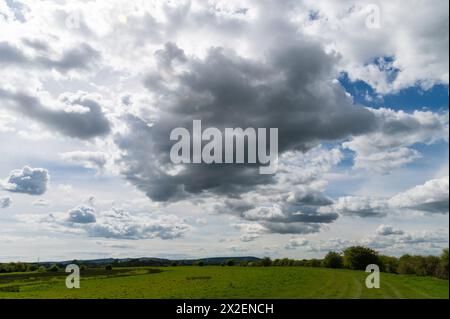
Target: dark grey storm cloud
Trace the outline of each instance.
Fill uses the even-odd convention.
[[[443,214],[448,214],[449,210],[449,202],[448,198],[442,200],[424,203],[410,206],[409,208],[415,210],[432,213]]]
[[[38,55],[31,57],[26,55],[17,47],[7,42],[0,42],[0,64],[4,67],[15,65],[33,67],[47,69],[49,70],[54,69],[64,73],[73,70],[88,70],[100,60],[100,53],[94,49],[89,45],[85,43],[81,43],[76,46],[65,51],[57,59],[49,57],[51,53],[47,51],[48,47],[48,44],[42,41],[29,40],[23,40],[26,45],[38,51]]]
[[[41,104],[41,101],[37,98],[28,94],[19,92],[11,92],[4,89],[0,88],[0,106],[22,115],[38,122],[67,136],[83,139],[87,139],[99,136],[107,135],[110,131],[110,124],[102,110],[101,105],[94,99],[86,95],[80,94],[68,95],[64,96],[61,102],[65,103],[70,106],[79,106],[86,110],[86,112],[68,112],[64,110],[51,109]]]
[[[313,223],[305,223],[301,222],[297,223],[280,223],[264,222],[260,223],[271,232],[275,233],[284,234],[307,234],[316,233],[320,231],[323,227],[323,225],[319,223],[311,222]]]
[[[50,176],[47,170],[42,168],[33,168],[26,166],[22,169],[18,169],[11,171],[10,175],[1,183],[4,189],[11,192],[22,193],[33,195],[41,195],[45,193],[47,189],[50,178]]]
[[[125,119],[130,129],[127,134],[118,135],[116,140],[123,153],[122,161],[126,166],[125,177],[155,201],[172,201],[207,192],[237,197],[244,192],[252,190],[258,185],[274,183],[273,176],[259,175],[257,166],[241,165],[185,165],[183,170],[177,174],[170,174],[171,163],[169,155],[173,142],[169,140],[171,130],[178,127],[191,128],[193,119],[201,119],[203,128],[216,127],[223,131],[227,127],[279,128],[279,153],[295,150],[305,151],[324,141],[337,140],[371,131],[377,125],[373,113],[360,106],[355,106],[340,85],[333,81],[336,57],[325,53],[322,47],[315,43],[302,39],[291,45],[283,45],[269,53],[264,63],[239,57],[232,52],[219,48],[212,48],[204,59],[186,59],[184,70],[166,81],[158,71],[149,74],[145,81],[146,87],[160,98],[154,106],[158,110],[153,114],[147,113],[148,118],[154,118],[151,122],[142,117],[128,115]],[[183,64],[185,55],[171,44],[157,54],[167,67],[174,59]]]

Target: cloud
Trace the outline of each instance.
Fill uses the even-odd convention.
[[[165,80],[158,72],[152,73],[145,83],[150,92],[157,96],[162,94],[164,98],[157,101],[156,110],[149,110],[148,115],[154,118],[151,124],[144,119],[129,114],[124,119],[129,129],[116,137],[116,142],[122,152],[121,162],[126,168],[123,172],[126,178],[144,192],[154,201],[174,201],[204,193],[228,195],[243,194],[259,185],[273,183],[273,177],[258,174],[258,167],[254,165],[183,165],[177,174],[170,174],[175,169],[168,156],[172,143],[168,138],[172,129],[178,127],[191,128],[193,119],[201,119],[204,127],[215,127],[222,130],[226,127],[279,127],[279,153],[290,151],[307,151],[323,140],[335,140],[366,132],[373,127],[375,116],[364,108],[355,106],[340,85],[332,82],[335,57],[325,53],[320,45],[305,39],[297,39],[296,44],[273,49],[264,63],[240,57],[231,51],[219,48],[211,49],[204,59],[190,59],[183,64],[184,72],[174,72]]]
[[[204,226],[208,224],[208,220],[205,218],[199,218],[195,221],[198,225],[203,226]]]
[[[315,241],[310,241],[306,249],[311,252],[315,252],[326,253],[330,251],[342,251],[351,246],[361,245],[369,247],[378,251],[384,254],[399,256],[406,253],[425,254],[440,254],[443,248],[448,247],[448,230],[439,229],[432,231],[428,230],[424,231],[407,232],[396,229],[392,229],[390,225],[381,225],[377,230],[376,235],[369,235],[359,239],[354,239],[350,240],[342,238],[332,238]]]
[[[405,232],[391,235],[386,235],[377,233],[375,236],[368,236],[360,240],[359,244],[367,246],[377,250],[380,250],[386,253],[398,255],[407,251],[410,253],[413,251],[419,254],[429,254],[432,252],[436,254],[440,254],[443,248],[448,247],[448,230],[437,229],[433,231],[425,230],[427,231],[418,231],[409,233]]]
[[[14,92],[0,88],[0,99],[4,108],[15,112],[44,125],[47,129],[52,129],[64,135],[81,139],[89,139],[94,137],[107,135],[110,131],[110,124],[105,115],[101,106],[95,96],[87,94],[82,92],[62,94],[59,98],[59,104],[65,105],[65,109],[57,109],[44,106],[38,98],[22,92]]]
[[[409,209],[431,213],[448,214],[449,210],[449,177],[447,176],[442,178],[428,181],[424,185],[419,185],[405,192],[397,194],[389,200],[389,204],[393,207],[404,209]]]
[[[153,239],[157,238],[165,240],[170,240],[182,237],[193,228],[187,224],[185,220],[174,215],[149,216],[148,214],[133,214],[124,210],[118,209],[96,212],[94,208],[82,205],[80,205],[64,213],[55,213],[36,220],[36,216],[28,217],[28,222],[38,221],[46,229],[59,233],[70,233],[78,235],[85,235],[92,237],[115,239],[142,240],[140,239]]]
[[[151,218],[143,216],[134,216],[124,211],[118,210],[114,210],[112,211],[103,213],[101,217],[99,217],[98,222],[88,229],[88,235],[95,237],[99,237],[123,239],[140,239],[159,238],[164,240],[168,240],[183,237],[192,227],[185,223],[183,219],[173,215],[165,215],[155,218]]]
[[[319,213],[314,210],[307,212],[299,211],[301,208],[295,208],[295,206],[290,206],[288,205],[282,208],[281,206],[276,205],[269,207],[256,207],[250,210],[243,212],[242,215],[243,218],[252,221],[259,221],[276,222],[293,223],[297,222],[310,223],[329,223],[335,221],[339,216],[335,213]],[[304,205],[302,208],[307,209]]]
[[[24,168],[11,171],[10,175],[4,180],[1,184],[5,190],[12,192],[21,193],[32,195],[41,195],[45,193],[48,187],[48,183],[50,179],[50,176],[47,170],[42,168],[33,168],[26,166]]]
[[[0,114],[0,133],[15,132],[15,129],[13,125],[16,121],[17,120],[13,117],[7,114]]]
[[[252,220],[272,220],[283,219],[286,217],[280,208],[281,207],[275,206],[271,206],[273,207],[257,207],[244,212],[242,215],[245,219]]]
[[[86,168],[93,169],[97,170],[99,172],[103,172],[107,163],[109,158],[107,154],[103,152],[97,152],[77,151],[72,152],[67,152],[60,155],[62,159],[71,163],[79,164]]]
[[[270,231],[270,232],[282,234],[310,234],[319,232],[323,229],[323,225],[319,223],[313,222],[307,223],[309,222],[301,222],[283,223],[265,222],[260,223]]]
[[[447,193],[436,182],[387,198],[351,196],[335,199],[326,195],[346,192],[356,186],[332,179],[343,171],[362,184],[371,177],[360,170],[371,170],[384,174],[422,158],[431,170],[436,163],[426,161],[432,150],[423,146],[448,140],[448,114],[419,111],[409,113],[387,108],[373,109],[358,105],[339,83],[344,77],[352,81],[363,80],[375,90],[364,89],[368,102],[376,96],[378,105],[389,100],[384,94],[401,93],[394,99],[402,101],[402,89],[427,90],[436,84],[448,84],[448,2],[441,0],[432,5],[423,0],[413,0],[414,12],[409,12],[402,1],[397,0],[381,3],[382,29],[366,29],[369,0],[316,1],[236,0],[190,1],[140,1],[128,6],[120,1],[112,1],[105,5],[95,1],[65,3],[36,1],[0,3],[0,66],[3,75],[0,81],[0,133],[6,133],[8,146],[25,136],[24,130],[33,130],[27,135],[70,137],[51,141],[32,154],[39,163],[48,150],[62,152],[62,160],[101,172],[116,160],[125,178],[153,202],[163,202],[163,206],[177,202],[182,215],[189,214],[191,204],[197,205],[195,210],[231,215],[240,222],[258,225],[241,231],[240,240],[248,243],[268,234],[311,234],[326,229],[341,216],[382,217],[400,212],[425,214],[448,213]],[[192,126],[192,119],[201,119],[205,127],[278,127],[280,131],[279,169],[275,176],[260,176],[256,165],[173,165],[168,156],[172,143],[168,138],[171,128]],[[68,223],[67,211],[53,223],[64,231],[116,239],[174,238],[188,232],[190,226],[180,219],[178,229],[170,222],[154,215],[99,211],[98,204],[92,224]],[[80,23],[79,28],[68,28],[65,20],[72,13]],[[16,148],[18,159],[32,148]],[[356,172],[347,172],[348,163],[353,159]],[[409,165],[408,172],[417,175],[417,167]],[[77,183],[68,195],[77,196]],[[94,194],[102,204],[108,200]],[[67,93],[76,90],[96,93]]]
[[[51,204],[48,200],[42,199],[40,198],[33,202],[33,206],[43,207],[47,207],[51,205]]]
[[[384,200],[380,199],[364,197],[347,196],[345,197],[341,197],[332,205],[321,208],[320,211],[325,212],[336,212],[343,215],[356,216],[365,218],[368,217],[375,217],[377,218],[386,216],[388,207],[387,203]]]
[[[379,128],[368,134],[353,137],[348,141],[343,143],[343,147],[350,149],[356,153],[354,167],[377,171],[383,173],[391,171],[391,170],[412,162],[422,156],[417,150],[415,150],[409,147],[418,143],[427,144],[431,144],[440,141],[448,141],[448,113],[443,115],[430,112],[416,111],[409,113],[383,108],[380,109],[369,109],[376,115]]]
[[[388,198],[361,197],[349,196],[339,198],[334,204],[319,208],[319,212],[325,213],[330,212],[335,212],[344,215],[363,217],[383,217],[390,213],[413,211],[420,212],[424,214],[449,214],[449,176],[428,181],[422,185],[417,186]]]
[[[439,0],[430,5],[428,1],[420,0],[415,0],[410,4],[416,9],[411,12],[405,9],[405,3],[399,0],[390,2],[365,0],[364,1],[346,0],[336,3],[325,1],[306,0],[298,3],[296,13],[305,33],[321,39],[341,55],[340,68],[348,72],[352,80],[362,80],[366,82],[379,92],[383,94],[397,92],[402,89],[419,85],[426,90],[436,84],[448,84],[449,78],[448,71],[449,67],[448,62],[448,1]],[[373,11],[368,5],[375,5],[379,9],[381,22],[380,28],[370,29],[366,26],[366,21]],[[379,64],[379,59],[385,60],[388,56],[392,59],[391,65]],[[314,20],[309,19],[308,14],[313,11],[317,13]],[[421,25],[416,24],[418,20],[422,21]],[[361,37],[362,29],[365,36]]]
[[[395,229],[394,227],[390,225],[385,225],[383,224],[379,226],[376,231],[377,235],[384,236],[399,235],[403,235],[404,233],[404,231],[399,229]]]
[[[308,246],[308,251],[315,252],[319,252],[326,253],[331,251],[335,251],[337,252],[342,251],[347,248],[351,246],[358,245],[359,242],[354,240],[349,240],[341,238],[328,238],[330,239],[320,240],[316,242],[311,242]]]
[[[214,197],[213,210],[220,214],[230,214],[251,222],[256,222],[265,228],[267,233],[289,233],[300,234],[318,232],[324,229],[324,225],[334,222],[339,216],[335,211],[319,212],[320,208],[335,203],[332,199],[323,194],[326,183],[323,176],[342,159],[342,155],[338,149],[326,149],[322,147],[318,147],[304,153],[300,152],[288,152],[280,156],[278,173],[276,174],[274,184],[262,185],[247,193],[241,194],[238,198]]]
[[[0,197],[0,208],[6,208],[10,207],[10,206],[12,203],[12,199],[9,197]]]
[[[95,223],[96,221],[95,213],[95,209],[85,206],[79,206],[70,210],[68,213],[69,216],[67,220],[68,222],[78,224],[88,224]]]
[[[254,223],[236,223],[238,224],[233,224],[232,226],[241,232],[240,240],[244,242],[248,242],[256,240],[258,238],[268,230],[262,226],[262,225]]]
[[[309,243],[309,241],[304,238],[291,238],[285,246],[285,249],[289,250],[293,250],[302,247],[307,246]]]
[[[89,44],[81,43],[70,49],[65,51],[56,59],[49,58],[50,54],[42,55],[37,55],[34,57],[27,56],[22,50],[11,44],[3,41],[4,42],[0,42],[0,64],[4,67],[18,66],[21,67],[31,67],[40,68],[51,71],[53,69],[63,73],[73,70],[87,70],[93,68],[100,58],[100,53],[91,47]],[[48,44],[44,42],[39,42],[29,38],[25,43],[29,47],[33,48],[40,51],[48,49]]]

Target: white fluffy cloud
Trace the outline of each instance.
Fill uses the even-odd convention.
[[[431,144],[440,141],[448,141],[448,114],[442,115],[430,112],[416,111],[410,114],[402,111],[396,111],[389,109],[382,108],[377,110],[373,109],[370,110],[377,116],[380,128],[368,134],[352,137],[350,141],[343,143],[343,146],[355,152],[354,167],[383,172],[388,172],[393,169],[413,161],[422,156],[419,152],[409,147],[418,143]]]
[[[90,236],[113,238],[138,239],[152,238],[173,239],[181,237],[192,228],[182,219],[173,215],[165,215],[154,218],[143,216],[135,216],[120,210],[111,210],[113,211],[103,213],[99,218],[97,223],[92,226],[88,231]]]
[[[175,239],[183,236],[193,228],[185,220],[174,215],[169,215],[149,216],[149,214],[137,214],[118,209],[113,209],[109,211],[96,212],[94,208],[82,205],[80,205],[64,213],[51,214],[44,218],[31,218],[30,222],[37,222],[48,229],[55,232],[60,233],[86,234],[87,236],[103,238],[136,240],[143,239],[159,238],[165,240]]]
[[[428,181],[424,185],[419,185],[405,192],[393,196],[389,201],[389,205],[393,207],[407,209],[429,212],[430,213],[438,213],[445,214],[449,212],[449,176],[440,179],[436,179]]]
[[[68,222],[76,224],[86,224],[95,223],[96,221],[95,213],[95,209],[85,206],[79,206],[70,210],[68,213],[69,216],[67,220]]]
[[[384,93],[393,92],[419,84],[426,89],[430,88],[433,84],[448,84],[449,78],[448,71],[449,67],[448,60],[449,37],[448,0],[439,0],[432,2],[425,0],[412,0],[407,3],[401,0],[387,1],[379,1],[365,0],[361,1],[347,0],[337,2],[308,0],[299,2],[305,9],[315,12],[313,21],[308,21],[307,11],[300,18],[304,24],[307,33],[322,39],[329,47],[342,55],[341,66],[349,75],[352,80],[364,80],[379,92]],[[374,16],[374,10],[379,11],[380,28],[368,28],[365,21]],[[377,58],[392,58],[391,65],[386,66],[377,62]]]
[[[363,217],[384,217],[387,213],[388,207],[387,203],[383,200],[373,198],[363,197],[347,196],[345,197],[341,197],[332,205],[323,207],[321,210],[324,212],[334,211],[340,214],[345,215]]]
[[[253,223],[238,223],[233,225],[234,227],[235,228],[241,232],[240,240],[244,242],[249,242],[254,240],[258,238],[263,234],[267,232],[266,228],[259,224]]]
[[[400,255],[402,251],[414,251],[414,253],[420,254],[441,253],[443,248],[448,247],[448,230],[439,229],[435,231],[424,231],[404,232],[400,233],[397,229],[397,233],[387,235],[378,233],[373,236],[367,236],[359,241],[358,243],[386,253]]]
[[[50,178],[50,176],[47,170],[42,168],[32,168],[28,166],[23,167],[25,168],[13,170],[9,175],[1,184],[5,190],[12,192],[29,194],[30,195],[41,195],[45,193],[47,189]]]
[[[389,198],[380,198],[358,197],[351,196],[339,198],[334,204],[322,207],[318,210],[322,212],[327,212],[334,211],[344,215],[363,217],[382,217],[390,213],[406,211],[415,211],[430,215],[431,214],[449,214],[449,176],[428,181],[425,184],[416,186],[413,188],[397,194]]]

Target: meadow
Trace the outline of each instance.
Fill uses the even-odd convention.
[[[81,270],[81,289],[67,289],[65,285],[66,272],[51,273],[43,272],[0,274],[0,298],[13,299],[31,298],[44,299],[77,298],[85,299],[100,298],[114,299],[118,298],[127,299],[156,298],[160,299],[173,298],[199,299],[208,298],[224,299],[228,298],[297,299],[321,299],[360,298],[367,299],[378,298],[401,299],[449,299],[449,280],[426,277],[381,273],[381,289],[368,289],[365,285],[365,279],[368,274],[362,271],[338,269],[299,267],[264,267],[176,266],[174,267],[159,267],[116,268],[112,270],[94,269]]]

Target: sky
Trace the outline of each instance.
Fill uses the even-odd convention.
[[[191,258],[222,256],[250,256],[278,258],[320,258],[330,251],[340,251],[352,245],[365,245],[387,255],[417,254],[438,255],[449,243],[449,117],[448,113],[449,71],[449,5],[447,0],[408,0],[375,1],[251,0],[56,1],[0,0],[0,262],[142,257]],[[254,164],[174,164],[170,158],[172,128],[191,128],[193,120],[201,120],[204,128],[278,128],[278,171],[264,176]]]

